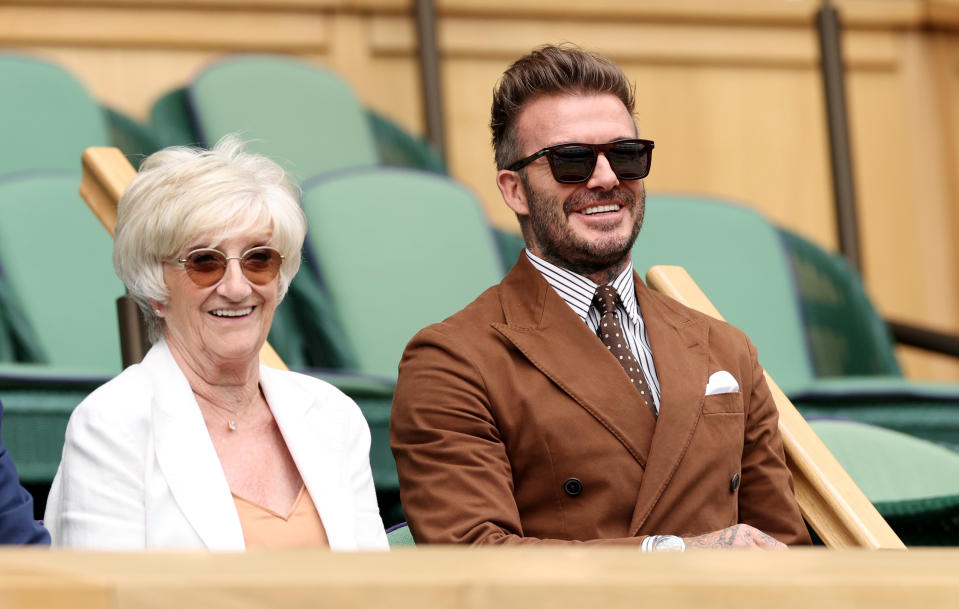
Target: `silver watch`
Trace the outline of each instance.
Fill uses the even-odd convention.
[[[681,552],[685,551],[685,544],[682,538],[674,535],[652,535],[645,539],[641,547],[641,551],[646,552]]]

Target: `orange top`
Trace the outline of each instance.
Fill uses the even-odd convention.
[[[237,509],[247,548],[330,547],[324,527],[309,493],[303,485],[289,512],[284,516],[233,493],[234,502]]]

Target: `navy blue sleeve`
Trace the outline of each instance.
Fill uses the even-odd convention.
[[[0,544],[50,544],[50,537],[45,528],[33,519],[33,497],[21,486],[12,457],[8,452],[0,437]],[[0,405],[0,421],[2,421],[2,405]]]

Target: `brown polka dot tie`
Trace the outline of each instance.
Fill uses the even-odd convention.
[[[625,338],[623,329],[615,313],[618,295],[614,287],[610,285],[597,287],[593,300],[593,304],[598,310],[600,314],[599,326],[597,333],[600,339],[621,364],[646,405],[656,418],[657,413],[649,391],[648,385],[641,367],[636,360],[629,348]]]

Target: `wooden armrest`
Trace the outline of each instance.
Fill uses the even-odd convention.
[[[880,549],[904,549],[905,546],[848,474],[769,375],[764,374],[779,412],[779,428],[782,436],[787,463],[793,476],[797,501],[805,519],[828,547],[857,547]],[[676,266],[654,266],[647,273],[647,283],[653,289],[669,296],[689,307],[718,319],[724,319],[684,268]]]

